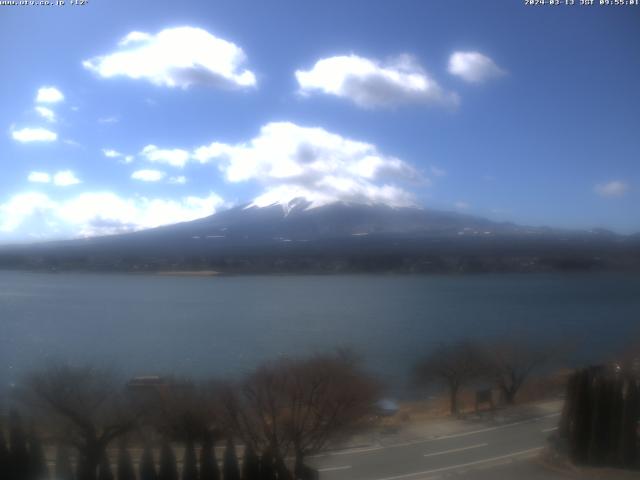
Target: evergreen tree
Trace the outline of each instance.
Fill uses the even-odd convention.
[[[9,451],[7,447],[3,431],[0,429],[0,472],[5,472],[3,473],[9,475]]]
[[[35,431],[32,431],[29,437],[29,476],[30,480],[47,480],[49,477],[49,473],[43,447]]]
[[[228,438],[224,454],[223,464],[224,480],[240,480],[240,474],[237,456],[235,450],[235,446],[232,440]]]
[[[276,476],[274,464],[274,459],[270,449],[268,449],[263,452],[260,462],[260,480],[276,480]]]
[[[79,451],[78,453],[75,468],[75,478],[78,480],[83,480],[85,477],[86,467],[86,463],[81,453]]]
[[[635,380],[629,380],[627,384],[626,399],[625,397],[622,415],[623,419],[622,423],[620,443],[619,458],[622,465],[630,467],[637,467],[640,454],[637,442],[637,430],[640,419],[640,390]]]
[[[640,420],[640,393],[636,380],[632,377],[621,376],[605,367],[591,367],[574,373],[568,384],[567,406],[560,427],[560,435],[568,444],[569,456],[573,462],[597,466],[616,466],[626,468],[638,467],[637,425]]]
[[[287,467],[281,455],[275,456],[275,467],[278,480],[292,480],[292,476]]]
[[[188,441],[185,447],[183,463],[182,480],[198,480],[197,460],[193,442]]]
[[[203,443],[200,454],[200,480],[220,480],[220,476],[215,451],[215,445],[209,436]]]
[[[592,378],[588,368],[575,373],[576,377],[576,405],[573,414],[573,427],[570,431],[570,457],[576,463],[585,463],[588,457],[589,437],[591,412],[592,392]]]
[[[9,430],[10,450],[10,473],[9,478],[12,480],[29,480],[29,463],[30,459],[25,435],[22,426],[21,416],[16,411],[12,411],[9,418],[10,432]]]
[[[162,446],[160,456],[160,466],[158,480],[178,480],[178,474],[175,454],[169,443],[165,441]]]
[[[136,477],[132,460],[130,454],[124,445],[121,445],[119,449],[118,455],[117,474],[118,480],[136,480]]]
[[[153,452],[149,445],[145,445],[140,462],[139,467],[139,480],[157,480],[157,476],[155,462],[153,455]]]
[[[106,451],[105,451],[101,458],[99,465],[98,472],[98,480],[114,480],[114,476],[112,471],[111,464],[109,457]]]
[[[242,480],[260,480],[260,460],[252,446],[248,445],[245,450],[244,455],[243,465],[242,472]]]
[[[67,449],[65,447],[58,445],[56,451],[56,460],[54,474],[56,480],[74,480],[73,472]]]

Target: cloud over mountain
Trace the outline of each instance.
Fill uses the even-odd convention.
[[[233,145],[215,142],[197,149],[193,152],[193,158],[203,163],[216,161],[226,180],[233,183],[254,180],[263,185],[264,190],[254,201],[258,204],[286,203],[295,197],[303,197],[317,205],[325,204],[333,201],[348,201],[370,203],[385,203],[391,205],[408,205],[413,203],[412,195],[395,183],[404,182],[428,181],[410,165],[398,158],[381,153],[375,145],[347,138],[318,127],[304,127],[288,122],[275,122],[264,125],[256,137],[246,142]]]
[[[87,192],[62,200],[58,200],[40,192],[25,192],[11,197],[4,203],[0,204],[0,232],[11,233],[20,229],[29,234],[37,236],[92,236],[127,232],[200,218],[214,213],[223,203],[223,199],[213,192],[204,197],[189,196],[178,199],[149,198],[141,196],[123,197],[111,192]]]

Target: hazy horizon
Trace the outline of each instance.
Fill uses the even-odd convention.
[[[52,241],[79,240],[83,239],[118,235],[151,229],[174,224],[165,224],[151,227],[145,227],[123,231],[107,232],[98,232],[94,234],[78,234],[74,236],[52,236],[45,238],[33,238],[10,241],[2,241],[0,238],[0,247],[19,245],[26,245],[42,243]],[[488,216],[489,219],[498,223],[512,223],[523,227],[540,228],[550,228],[560,230],[588,232],[598,230],[607,230],[619,235],[625,236],[640,235],[640,230],[630,231],[623,231],[596,226],[581,228],[580,227],[572,228],[560,225],[556,226],[545,224],[534,225],[528,224],[523,224],[516,221],[495,219]],[[234,209],[279,207],[278,203],[263,207],[254,206],[251,202],[241,204],[228,206],[224,206],[212,215]],[[453,209],[441,211],[457,214],[468,215],[483,218],[482,216],[473,214],[468,212],[460,212]],[[391,207],[394,208],[413,208],[427,210],[433,210],[427,207],[416,205],[405,207]],[[181,221],[176,223],[182,223],[209,217],[210,215],[203,217]],[[286,207],[282,205],[284,211],[286,212]],[[383,204],[377,204],[380,206],[387,206]],[[320,208],[311,206],[310,208]]]

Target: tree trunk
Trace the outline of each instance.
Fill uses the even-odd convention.
[[[456,385],[451,385],[450,388],[450,411],[452,415],[457,415],[459,412],[458,399],[458,395],[459,387]]]
[[[278,480],[292,480],[292,477],[286,465],[284,460],[280,454],[278,454],[275,459],[275,467],[278,478]]]
[[[304,453],[300,452],[296,452],[295,460],[294,475],[294,480],[318,480],[319,476],[317,470],[307,466],[304,463]]]
[[[639,454],[637,443],[637,426],[640,419],[640,392],[636,383],[634,380],[628,380],[626,394],[623,409],[623,420],[620,445],[620,455],[621,465],[628,468],[637,466]]]
[[[304,454],[300,451],[296,451],[295,458],[294,472],[294,476],[295,480],[305,480],[304,458]]]
[[[78,472],[77,476],[78,480],[97,480],[98,469],[103,452],[98,446],[88,446],[80,453],[81,457],[78,464]]]
[[[506,404],[511,406],[515,404],[516,391],[512,388],[507,387],[503,385],[502,390],[503,398]]]

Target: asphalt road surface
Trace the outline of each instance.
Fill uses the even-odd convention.
[[[537,456],[546,445],[546,439],[555,430],[560,414],[551,414],[540,417],[497,426],[480,427],[476,429],[435,438],[383,446],[373,446],[335,452],[311,458],[309,463],[319,468],[321,480],[423,480],[449,477],[475,479],[504,479],[531,480],[556,478],[549,472],[544,471],[531,459]]]

